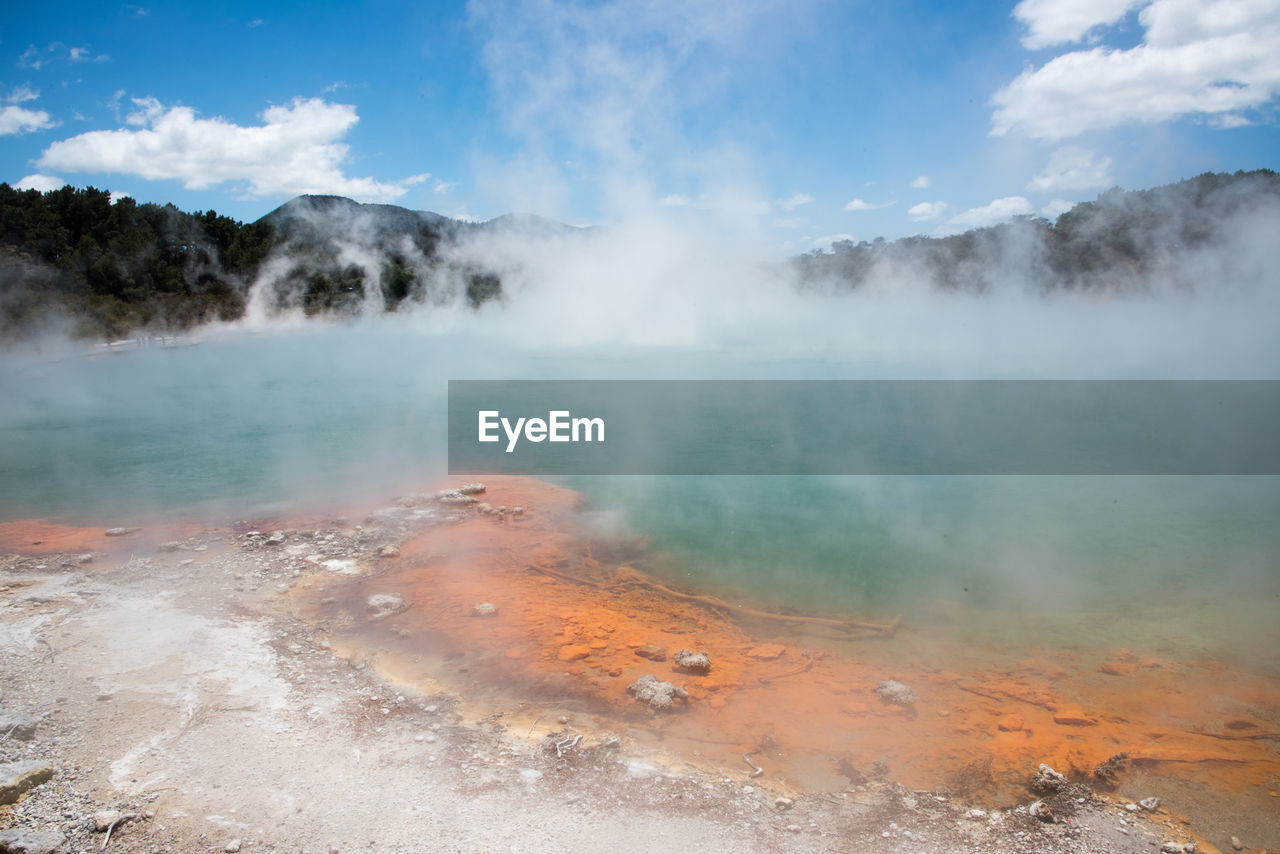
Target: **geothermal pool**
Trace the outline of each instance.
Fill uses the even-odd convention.
[[[831,791],[876,773],[999,803],[1021,791],[1025,769],[1047,760],[1084,775],[1113,753],[1128,752],[1143,786],[1215,814],[1239,803],[1275,816],[1280,754],[1280,477],[559,477],[555,485],[504,479],[494,493],[532,506],[528,519],[502,529],[474,519],[456,533],[427,535],[380,581],[428,601],[498,589],[520,624],[482,635],[442,604],[409,613],[437,615],[409,636],[431,638],[432,655],[408,641],[354,631],[340,641],[350,649],[375,648],[382,669],[411,683],[454,671],[452,685],[477,707],[567,703],[602,727],[629,728],[685,760],[744,771],[742,751],[800,787]],[[101,352],[65,345],[5,354],[0,390],[0,522],[34,518],[107,527],[162,521],[210,523],[348,512],[442,482],[447,379],[736,378],[1269,378],[1270,337],[1238,335],[1231,347],[1195,349],[1171,320],[1154,345],[1133,349],[1124,323],[1095,341],[1025,332],[1003,352],[983,330],[895,349],[887,339],[828,336],[805,348],[771,351],[747,340],[695,347],[687,342],[589,352],[390,322],[212,334],[181,347]],[[697,687],[688,713],[666,720],[639,717],[623,688],[648,665],[633,652],[646,643],[710,646],[719,663],[710,680],[679,673]],[[741,620],[664,591],[719,599],[769,613],[848,618],[897,627],[886,636],[842,637],[784,622]],[[890,677],[912,685],[922,700],[910,711],[879,702],[872,688]],[[363,580],[345,583],[329,613],[304,591],[298,608],[319,620],[362,598]],[[444,551],[483,567],[482,588],[449,562],[412,559]],[[595,578],[587,585],[528,572],[538,562]],[[473,655],[462,676],[446,665],[445,648]],[[562,656],[565,646],[588,650],[579,658]]]

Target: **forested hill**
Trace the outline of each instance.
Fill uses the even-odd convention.
[[[233,319],[243,314],[245,286],[273,246],[273,232],[269,224],[244,224],[213,212],[188,214],[171,205],[138,204],[126,196],[113,202],[106,191],[68,187],[48,192],[20,191],[0,183],[0,334],[16,338],[56,313],[76,320],[75,332],[82,336],[116,336],[140,328],[181,329],[216,319]]]
[[[0,340],[13,340],[42,331],[50,319],[69,318],[74,336],[112,339],[136,331],[175,332],[215,320],[236,320],[252,310],[267,316],[283,311],[333,315],[395,311],[407,305],[436,306],[453,303],[474,307],[505,295],[497,258],[471,239],[516,233],[521,240],[504,245],[506,270],[512,267],[512,245],[531,249],[540,241],[578,237],[592,232],[529,216],[507,216],[480,224],[388,205],[366,205],[335,196],[300,196],[248,225],[212,211],[185,213],[170,205],[140,204],[93,188],[22,192],[0,183]],[[1143,192],[1112,189],[1050,221],[1031,217],[951,236],[835,243],[830,252],[814,252],[792,259],[788,266],[801,287],[839,292],[903,284],[976,293],[1010,285],[1035,290],[1133,291],[1161,287],[1213,287],[1213,278],[1280,266],[1280,176],[1271,170],[1210,174]],[[468,252],[451,251],[470,242]]]
[[[441,248],[477,230],[501,231],[504,220],[477,225],[387,205],[362,205],[342,197],[300,196],[253,223],[242,223],[213,212],[184,213],[171,205],[139,204],[126,196],[113,201],[106,191],[68,187],[49,192],[19,191],[0,183],[0,337],[11,340],[42,329],[45,320],[62,317],[73,320],[72,335],[111,339],[134,331],[175,332],[215,320],[235,320],[245,316],[255,281],[265,314],[297,308],[308,314],[396,310],[405,300],[441,302],[464,299],[472,308],[501,294],[501,279],[486,270],[443,260]],[[544,222],[546,228],[569,228]]]
[[[1247,276],[1280,259],[1276,238],[1280,227],[1280,176],[1268,169],[1249,172],[1208,173],[1174,184],[1141,191],[1108,190],[1092,202],[1078,204],[1052,222],[1038,217],[1019,217],[1010,222],[945,237],[910,237],[893,241],[836,242],[829,252],[815,251],[792,260],[802,286],[840,291],[906,282],[949,291],[982,292],[1011,285],[1046,292],[1062,290],[1125,292],[1170,287],[1192,289],[1214,286],[1205,277],[1238,271]]]

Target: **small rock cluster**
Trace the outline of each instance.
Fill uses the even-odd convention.
[[[371,595],[366,601],[366,610],[370,621],[377,621],[385,619],[408,610],[409,604],[401,595],[393,593],[381,593]]]
[[[638,701],[644,703],[657,710],[666,710],[671,708],[675,698],[688,699],[689,695],[685,689],[670,682],[662,681],[652,675],[644,675],[628,687],[628,692],[634,695]]]
[[[911,706],[916,702],[917,698],[913,690],[906,685],[895,680],[885,680],[880,682],[875,690],[876,693],[884,702],[905,707]]]
[[[706,652],[681,649],[674,654],[673,661],[680,668],[704,673],[710,671],[711,667],[710,658]]]
[[[1055,793],[1067,783],[1066,777],[1046,764],[1041,763],[1031,780],[1030,787],[1032,791],[1042,794]]]

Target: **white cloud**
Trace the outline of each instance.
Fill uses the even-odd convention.
[[[24,177],[14,185],[17,190],[28,190],[32,189],[42,192],[60,189],[68,183],[61,178],[37,173]]]
[[[1209,125],[1218,129],[1227,129],[1250,126],[1256,123],[1246,116],[1239,114],[1227,113],[1220,115],[1209,117],[1207,121]]]
[[[810,243],[813,249],[829,250],[834,242],[848,241],[852,242],[856,240],[852,235],[844,233],[822,236],[815,239]]]
[[[39,49],[34,45],[30,45],[19,58],[17,63],[18,67],[38,70],[51,61],[66,59],[73,63],[88,61],[101,62],[108,61],[110,57],[105,54],[94,56],[88,48],[82,47],[70,47],[60,42],[55,42],[43,49]]]
[[[32,131],[45,129],[56,126],[48,113],[40,110],[30,110],[14,104],[10,104],[0,109],[0,136],[24,133]]]
[[[458,182],[437,181],[433,187],[433,192],[439,194],[446,194],[452,191],[458,184]]]
[[[715,193],[701,193],[695,197],[689,197],[682,194],[670,194],[660,199],[658,203],[660,207],[679,208],[688,208],[692,210],[717,212],[728,215],[754,217],[767,215],[773,210],[771,202],[733,188],[727,188]]]
[[[598,193],[605,214],[627,216],[660,195],[669,186],[720,188],[732,183],[750,186],[752,172],[741,144],[719,140],[709,144],[690,136],[687,131],[731,95],[739,64],[766,64],[781,44],[779,36],[806,19],[806,9],[816,1],[743,0],[730,5],[673,0],[562,2],[543,0],[471,0],[466,5],[469,22],[483,43],[481,57],[497,112],[518,144],[513,160],[546,162],[548,182],[567,190],[559,198],[540,193],[525,201],[526,190],[501,180],[502,164],[477,180],[504,206],[519,206],[563,217],[582,215],[557,212],[556,203],[575,204],[588,193]],[[716,208],[736,218],[745,210],[714,201]],[[572,171],[561,165],[568,159],[580,165]]]
[[[24,84],[14,88],[11,93],[2,99],[7,103],[11,103],[15,104],[37,99],[40,94],[36,91],[31,89],[29,85]]]
[[[791,211],[798,207],[811,203],[815,200],[813,196],[803,193],[798,193],[788,198],[779,200],[777,204],[783,211]]]
[[[1025,48],[1036,49],[1064,43],[1080,41],[1090,30],[1117,22],[1131,10],[1140,6],[1148,0],[1023,0],[1014,8],[1013,15],[1028,28],[1028,34],[1021,39]]]
[[[221,118],[199,119],[193,109],[182,106],[164,107],[156,99],[133,99],[137,110],[126,117],[126,124],[137,128],[87,132],[50,145],[37,163],[43,168],[79,172],[96,172],[134,175],[149,180],[178,180],[188,189],[203,189],[225,182],[245,182],[248,196],[289,196],[301,194],[337,194],[368,202],[389,202],[405,194],[408,185],[426,179],[425,174],[394,182],[344,176],[341,167],[348,156],[348,146],[338,141],[359,121],[354,106],[298,98],[287,106],[272,106],[262,113],[263,125],[239,126]]]
[[[1112,186],[1115,182],[1109,170],[1112,162],[1110,158],[1096,159],[1093,152],[1073,146],[1066,146],[1053,152],[1045,172],[1032,178],[1028,185],[1029,189],[1039,191],[1064,190],[1077,190]]]
[[[1019,196],[999,198],[986,205],[969,209],[948,220],[945,229],[957,231],[974,228],[980,228],[997,224],[1015,216],[1033,214],[1033,208],[1026,198]]]
[[[132,198],[132,194],[127,191],[111,191],[109,194],[109,202],[114,205],[122,199],[127,198]]]
[[[918,176],[910,182],[910,187],[917,189],[923,189],[931,187],[931,180],[926,174]]]
[[[1058,216],[1075,207],[1076,203],[1062,199],[1053,199],[1039,210],[1041,215],[1049,219],[1056,219]]]
[[[923,221],[935,219],[941,216],[948,206],[946,202],[942,201],[935,201],[933,202],[923,202],[913,206],[908,209],[907,213],[910,219],[914,221]]]
[[[1145,31],[1144,42],[1130,49],[1114,49],[1101,46],[1064,54],[1035,69],[1027,70],[995,94],[992,134],[999,136],[1017,130],[1035,138],[1058,139],[1126,124],[1156,124],[1189,115],[1205,116],[1219,127],[1237,126],[1248,121],[1241,112],[1264,106],[1280,93],[1280,5],[1273,0],[1154,0],[1138,14]]]
[[[19,58],[17,64],[21,68],[31,68],[39,70],[46,61],[42,54],[42,52],[33,45],[30,45]]]
[[[844,210],[849,211],[867,211],[885,208],[896,204],[896,201],[875,204],[867,202],[859,198],[855,198],[844,206]]]

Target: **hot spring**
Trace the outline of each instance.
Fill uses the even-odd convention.
[[[762,632],[736,639],[745,671],[768,668],[775,645],[799,664],[793,695],[770,714],[763,698],[736,719],[724,692],[747,692],[752,680],[722,681],[717,724],[744,745],[791,739],[790,775],[803,786],[831,787],[858,750],[927,785],[939,784],[893,735],[903,723],[840,682],[893,677],[930,693],[935,740],[924,739],[956,788],[964,774],[1001,785],[1001,756],[1018,767],[1047,755],[1083,767],[1166,726],[1180,732],[1208,727],[1223,737],[1201,756],[1182,743],[1141,767],[1159,774],[1168,762],[1192,763],[1180,786],[1203,781],[1266,799],[1280,765],[1266,739],[1222,740],[1280,727],[1280,478],[1268,476],[920,476],[561,477],[553,480],[587,497],[574,534],[606,556],[620,542],[631,550],[614,562],[633,565],[664,588],[782,614],[846,615],[901,627],[893,639],[863,643]],[[794,314],[724,334],[570,347],[571,335],[521,322],[518,306],[441,324],[418,315],[352,323],[217,330],[170,346],[129,347],[113,353],[64,343],[5,354],[0,393],[0,521],[43,518],[69,524],[135,526],[158,520],[206,523],[334,514],[426,488],[445,477],[446,381],[453,379],[1276,379],[1277,345],[1255,306],[1153,297],[1124,301],[812,300]],[[560,600],[582,625],[601,620],[626,634],[625,619]],[[1175,682],[1206,691],[1199,713],[1168,693]],[[1232,783],[1215,770],[1234,750],[1250,769]],[[711,744],[672,723],[665,745]],[[817,731],[816,742],[788,731],[786,702],[803,711],[791,723]],[[831,669],[824,687],[799,682],[811,672]],[[807,701],[828,688],[840,701]],[[717,626],[700,623],[703,637],[717,637]],[[840,671],[843,660],[871,669]]]

